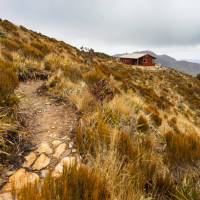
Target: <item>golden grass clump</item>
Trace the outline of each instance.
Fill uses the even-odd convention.
[[[78,82],[78,81],[82,80],[82,76],[81,72],[76,65],[70,64],[72,65],[64,64],[62,68],[63,70],[64,76],[69,78],[70,80],[74,82]]]
[[[7,50],[5,49],[1,49],[0,53],[1,51],[1,54],[6,61],[8,61],[12,62],[13,61],[13,57],[11,53]]]
[[[173,164],[177,163],[178,162],[191,162],[196,161],[200,159],[200,138],[196,133],[180,134],[179,132],[179,134],[171,132],[169,132],[165,134],[166,146],[167,159]]]
[[[92,85],[104,79],[105,76],[104,75],[101,71],[95,70],[91,70],[93,71],[90,71],[86,73],[83,74],[83,77],[86,82],[90,85]]]
[[[12,64],[5,62],[0,60],[0,104],[7,104],[10,97],[13,93],[15,88],[17,87],[19,82],[18,83],[18,78],[14,69],[13,68]]]
[[[137,130],[143,132],[145,132],[149,130],[149,123],[147,119],[144,115],[140,115],[139,117],[138,115],[137,124]]]
[[[46,55],[46,54],[50,53],[50,50],[48,45],[44,43],[35,42],[31,42],[31,44],[30,45],[35,48],[37,49]]]
[[[23,46],[21,48],[22,52],[25,57],[28,57],[36,59],[40,59],[44,58],[45,54],[39,50],[34,47],[31,46],[27,44],[23,44]]]
[[[162,117],[161,119],[159,111],[155,108],[157,107],[149,106],[145,108],[145,112],[146,110],[147,114],[150,114],[150,117],[154,125],[158,127],[161,126],[162,122]]]
[[[105,123],[101,116],[96,117],[98,118],[96,122],[93,127],[87,126],[86,125],[84,121],[82,119],[80,122],[76,132],[77,142],[77,147],[80,153],[85,154],[89,153],[94,156],[96,156],[97,152],[99,149],[97,148],[105,148],[105,149],[109,148],[110,142],[111,142],[111,138],[112,130],[107,123]]]
[[[98,172],[91,169],[83,165],[79,166],[73,165],[70,166],[65,168],[63,173],[60,177],[56,178],[49,176],[44,180],[44,183],[37,183],[34,185],[28,185],[27,187],[23,188],[17,196],[17,200],[55,200],[80,200],[78,199],[87,200],[109,200],[110,196],[109,192],[106,187],[107,185],[104,179]]]
[[[18,43],[15,42],[15,41],[8,38],[5,38],[0,41],[1,43],[7,50],[12,51],[16,51],[20,49],[20,45],[19,47]]]

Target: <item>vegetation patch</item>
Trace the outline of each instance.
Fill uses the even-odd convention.
[[[12,64],[5,62],[0,60],[0,105],[5,105],[9,103],[9,100],[15,89],[18,85],[18,78],[14,69],[12,65]]]
[[[73,165],[69,167],[66,167],[61,177],[57,178],[53,178],[50,176],[45,179],[43,184],[37,183],[34,185],[30,185],[26,187],[17,195],[17,199],[22,200],[48,200],[52,199],[61,200],[80,200],[78,199],[87,200],[110,200],[110,195],[107,189],[106,185],[107,185],[103,177],[98,174],[99,173],[83,165],[79,166]]]
[[[192,162],[196,161],[200,159],[200,140],[199,136],[195,133],[182,134],[172,133],[174,132],[169,132],[165,134],[166,146],[167,144],[166,149],[167,157],[170,161],[173,164],[180,162]]]

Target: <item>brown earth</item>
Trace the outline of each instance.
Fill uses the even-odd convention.
[[[75,127],[77,118],[74,110],[71,106],[66,104],[62,102],[56,103],[55,99],[47,95],[43,95],[38,92],[38,88],[40,88],[44,82],[42,81],[29,81],[25,82],[22,82],[16,92],[21,98],[20,105],[20,111],[26,115],[25,125],[27,130],[31,135],[30,135],[32,146],[29,153],[24,157],[24,162],[17,171],[10,171],[8,174],[10,175],[7,182],[3,187],[0,196],[0,200],[7,200],[11,199],[11,195],[12,185],[15,185],[16,188],[20,188],[28,182],[33,182],[40,179],[45,177],[51,170],[54,176],[58,176],[62,173],[63,165],[72,162],[76,159],[79,159],[77,152],[74,146],[74,141],[70,137],[72,132]]]

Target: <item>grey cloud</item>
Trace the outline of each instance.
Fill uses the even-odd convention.
[[[98,43],[105,43],[109,45],[119,46],[123,45],[149,47],[186,46],[196,45],[200,44],[200,11],[199,13],[200,4],[200,0],[192,0],[188,1],[180,0],[33,0],[0,0],[1,5],[0,10],[1,17],[4,17],[12,19],[18,23],[24,23],[32,28],[53,34],[67,40],[91,41]]]

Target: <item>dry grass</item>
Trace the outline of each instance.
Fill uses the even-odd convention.
[[[13,57],[11,53],[7,50],[3,49],[1,49],[1,54],[6,61],[13,62]]]
[[[99,53],[85,53],[63,42],[29,30],[23,27],[19,28],[8,21],[0,21],[0,27],[5,36],[0,39],[2,56],[5,62],[12,61],[22,81],[32,78],[39,78],[44,75],[47,79],[46,69],[49,75],[46,85],[49,92],[68,100],[76,107],[80,115],[80,122],[76,133],[77,147],[85,162],[91,169],[86,174],[94,171],[98,176],[91,175],[91,180],[83,177],[77,170],[72,178],[79,182],[80,179],[89,182],[85,191],[92,194],[90,183],[98,180],[100,175],[112,200],[153,199],[174,199],[178,200],[187,199],[196,200],[200,199],[198,195],[199,185],[193,181],[191,176],[187,176],[187,183],[185,183],[186,171],[195,172],[194,167],[198,172],[199,148],[199,137],[191,130],[199,130],[200,120],[199,108],[200,96],[200,82],[196,79],[170,69],[160,69],[152,70],[127,66],[111,59],[106,55]],[[59,188],[56,180],[49,178],[53,185],[46,184],[42,189],[43,193],[38,193],[38,198],[51,199],[52,194],[67,199],[61,193],[67,195],[66,187],[62,178],[58,180]],[[22,198],[27,199],[34,199],[38,190],[34,187],[29,189],[30,193],[23,191]],[[74,188],[79,192],[79,188],[84,187],[85,183],[80,181],[80,185],[73,187],[74,182],[68,182],[68,191],[76,192]],[[6,123],[1,122],[0,128]],[[4,129],[5,137],[8,130]],[[182,133],[188,130],[188,134]],[[74,200],[79,197],[73,196]],[[179,165],[185,169],[181,170]],[[178,179],[180,173],[182,178]],[[89,199],[92,197],[84,197]]]
[[[9,99],[12,94],[13,94],[14,90],[18,85],[18,78],[15,71],[14,70],[12,64],[5,62],[0,60],[0,105],[8,104],[9,103]]]
[[[147,119],[142,115],[140,115],[137,120],[137,130],[143,132],[145,132],[149,130],[149,123]]]
[[[104,179],[98,172],[88,168],[88,167],[82,165],[78,167],[74,165],[69,167],[66,167],[61,177],[57,178],[53,178],[50,176],[45,179],[43,184],[36,183],[35,185],[30,185],[24,188],[18,196],[17,199],[20,200],[28,200],[26,199],[33,200],[55,200],[53,199],[60,200],[76,200],[80,199],[85,200],[110,200],[110,195],[107,189],[106,185],[107,185]]]
[[[45,54],[39,50],[34,47],[31,46],[26,44],[22,44],[24,45],[21,47],[22,52],[24,56],[29,58],[40,59],[44,58]]]
[[[174,164],[178,162],[192,162],[196,161],[200,159],[200,140],[199,136],[195,133],[182,134],[172,133],[174,132],[169,132],[165,134],[166,143],[167,145],[166,149],[167,153],[167,158]]]
[[[16,42],[13,40],[6,38],[5,38],[1,40],[1,43],[7,50],[12,51],[16,51],[20,49],[20,47],[17,42]]]

